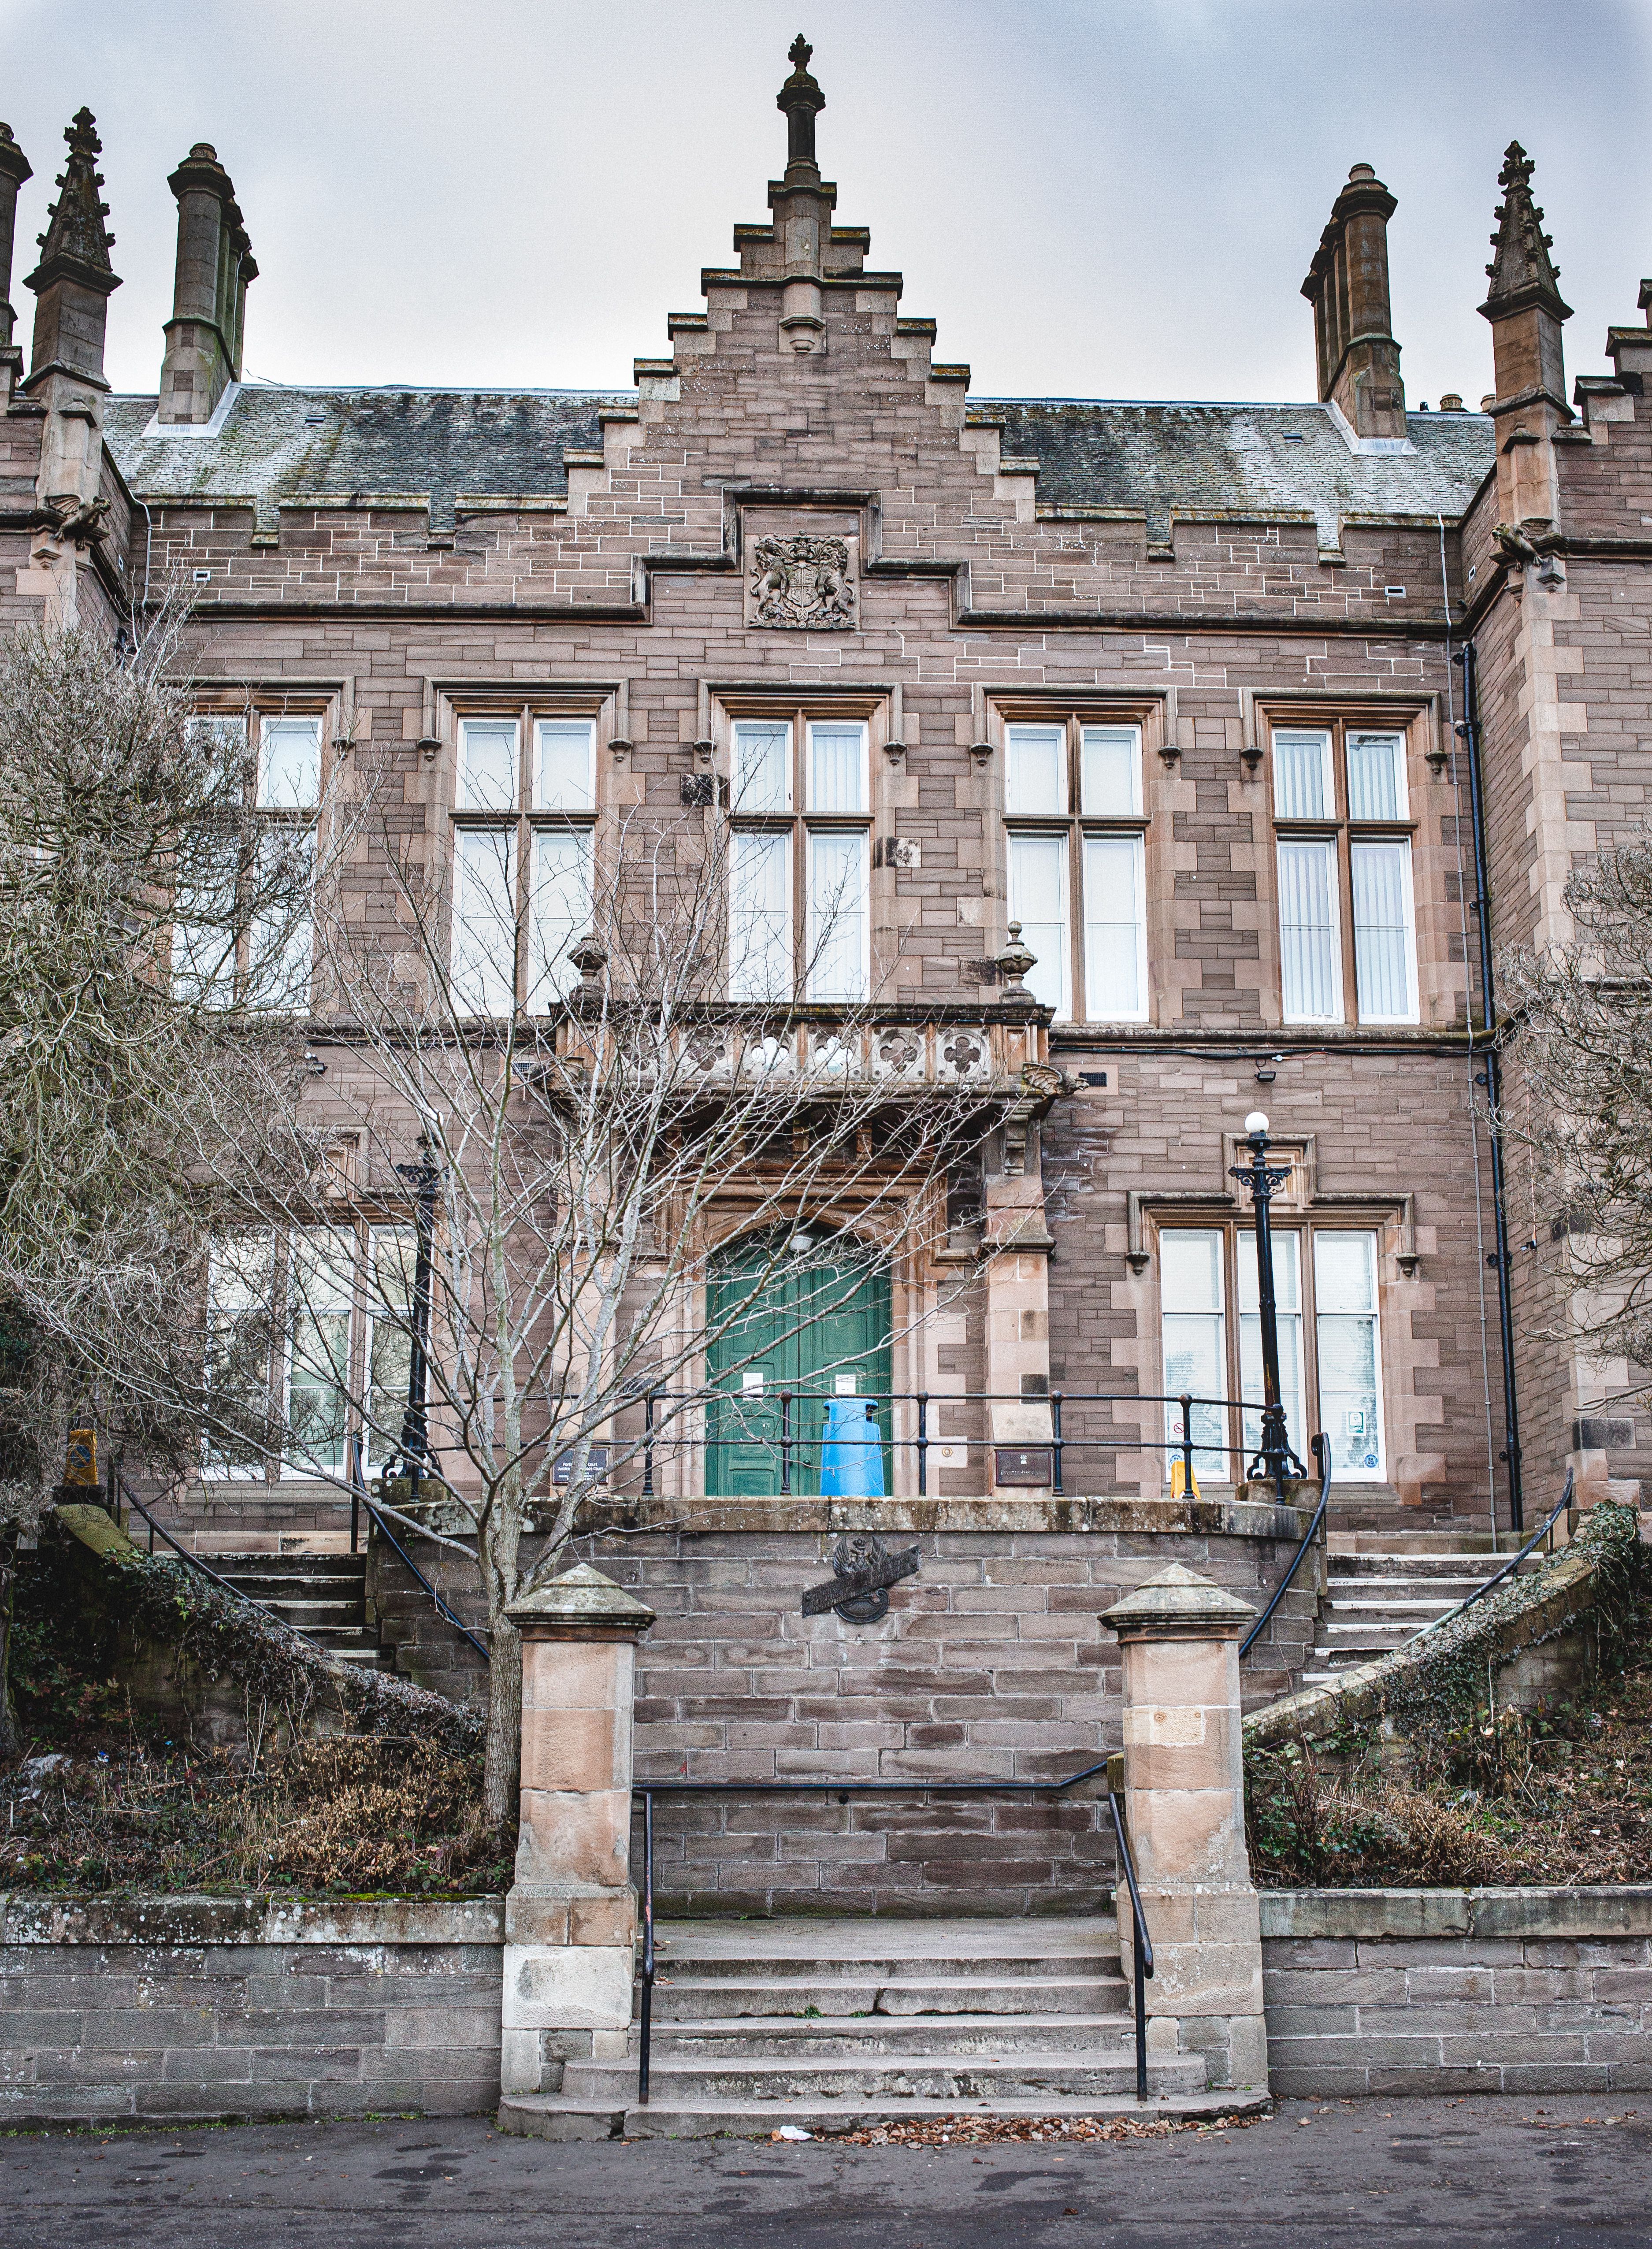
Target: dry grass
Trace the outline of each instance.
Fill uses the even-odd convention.
[[[82,1737],[72,1750],[28,1757],[0,1778],[9,1823],[0,1843],[0,1886],[39,1890],[300,1890],[307,1894],[474,1895],[506,1887],[514,1835],[486,1825],[482,1813],[480,1757],[457,1757],[438,1747],[385,1736],[321,1738],[254,1761],[245,1752],[195,1750],[100,1729],[101,1739]]]

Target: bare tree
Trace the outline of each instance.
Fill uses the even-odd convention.
[[[520,869],[505,831],[441,863],[400,826],[400,775],[358,760],[356,856],[319,925],[313,1042],[327,1065],[289,1122],[313,1157],[279,1189],[267,1166],[237,1233],[220,1247],[215,1309],[196,1357],[217,1372],[196,1401],[210,1443],[249,1469],[277,1459],[344,1483],[351,1432],[360,1432],[392,1517],[406,1517],[413,1479],[431,1478],[442,1503],[417,1525],[474,1560],[490,1637],[487,1799],[499,1818],[514,1803],[520,1743],[520,1650],[509,1606],[564,1567],[567,1544],[606,1495],[637,1487],[641,1461],[683,1455],[739,1426],[747,1370],[774,1337],[754,1327],[782,1267],[794,1330],[831,1317],[855,1298],[873,1254],[919,1263],[946,1224],[946,1182],[1011,1103],[1026,1101],[1039,1011],[1025,990],[941,1022],[869,995],[854,899],[816,898],[800,966],[718,808],[631,808],[539,844]],[[735,1237],[747,1248],[736,1269],[716,1260]],[[716,1351],[721,1387],[707,1393],[707,1355]]]
[[[1535,1237],[1557,1287],[1552,1330],[1557,1339],[1585,1342],[1598,1359],[1628,1363],[1627,1396],[1652,1394],[1652,835],[1643,831],[1572,874],[1566,893],[1576,934],[1569,945],[1512,954],[1504,964],[1504,989],[1517,1024],[1510,1100],[1502,1124],[1525,1152]]]
[[[15,1525],[62,1479],[68,1423],[83,1417],[156,1463],[179,1468],[194,1456],[198,1434],[186,1404],[155,1379],[154,1340],[187,1315],[212,1229],[244,1201],[244,1175],[278,1146],[302,1048],[277,988],[310,914],[313,819],[277,829],[260,815],[244,723],[200,724],[179,662],[184,607],[170,601],[135,642],[116,643],[97,631],[24,629],[0,646],[0,1517]]]

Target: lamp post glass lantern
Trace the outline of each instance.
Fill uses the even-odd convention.
[[[1289,1166],[1270,1166],[1266,1159],[1269,1145],[1269,1118],[1258,1110],[1247,1116],[1244,1128],[1252,1153],[1249,1164],[1231,1167],[1230,1175],[1250,1190],[1255,1211],[1258,1303],[1263,1393],[1259,1448],[1247,1471],[1250,1480],[1260,1475],[1273,1481],[1283,1502],[1287,1477],[1306,1478],[1307,1470],[1291,1444],[1282,1399],[1274,1269],[1270,1224],[1270,1203],[1274,1190],[1289,1178]]]

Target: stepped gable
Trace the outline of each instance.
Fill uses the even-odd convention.
[[[402,387],[319,389],[244,384],[232,394],[216,430],[159,426],[155,396],[119,396],[108,402],[107,440],[131,490],[148,500],[251,505],[272,523],[280,503],[305,499],[429,498],[433,525],[451,524],[458,495],[561,498],[568,491],[563,450],[601,450],[601,413],[634,405],[634,393],[422,389]]]

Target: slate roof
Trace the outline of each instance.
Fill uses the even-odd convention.
[[[635,393],[377,389],[302,389],[248,384],[238,389],[215,434],[152,430],[156,399],[116,395],[107,403],[106,436],[129,488],[141,498],[251,502],[263,528],[275,529],[280,501],[317,496],[342,499],[368,494],[430,499],[433,527],[451,528],[456,495],[559,497],[567,492],[562,450],[601,450],[600,412],[635,404]]]
[[[1355,452],[1325,405],[1146,403],[1056,399],[970,400],[970,419],[1002,423],[1002,452],[1039,460],[1038,503],[1146,512],[1150,541],[1167,540],[1170,514],[1313,515],[1323,547],[1337,545],[1339,522],[1362,518],[1460,518],[1496,459],[1492,421],[1478,413],[1410,414],[1411,452]]]
[[[1003,424],[1002,452],[1040,461],[1039,503],[1146,514],[1150,540],[1167,540],[1171,514],[1244,517],[1312,516],[1323,546],[1336,546],[1344,519],[1459,518],[1495,460],[1491,422],[1478,414],[1412,415],[1412,450],[1394,454],[1355,453],[1325,406],[1144,403],[1112,401],[972,399],[970,419]],[[430,500],[433,526],[451,526],[456,495],[558,497],[567,491],[562,450],[601,448],[600,413],[635,404],[632,392],[293,389],[244,385],[232,399],[215,434],[153,430],[153,397],[112,397],[107,413],[107,438],[129,487],[143,499],[250,502],[271,530],[282,500],[377,495]]]

